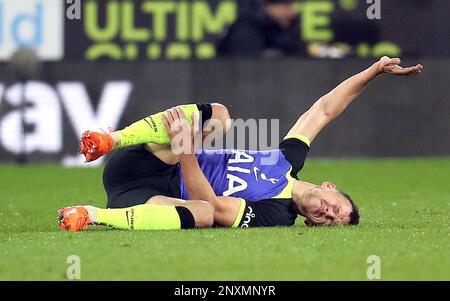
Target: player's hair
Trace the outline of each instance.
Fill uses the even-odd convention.
[[[338,192],[344,196],[350,203],[352,207],[352,211],[350,214],[350,218],[349,225],[354,225],[354,226],[359,224],[360,217],[358,208],[354,201],[352,199],[350,195],[342,191],[338,190]]]

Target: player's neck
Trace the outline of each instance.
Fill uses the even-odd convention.
[[[304,214],[302,211],[303,206],[302,205],[305,198],[304,197],[308,192],[317,187],[318,186],[307,182],[306,182],[298,180],[295,180],[292,190],[292,197],[294,202],[296,206],[297,211],[302,215]]]

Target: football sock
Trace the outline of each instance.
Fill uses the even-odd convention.
[[[119,209],[98,209],[95,223],[113,227],[117,229],[140,230],[161,230],[184,229],[195,228],[195,221],[193,215],[187,208],[179,206],[160,205],[150,204],[144,204],[127,208]]]
[[[170,139],[165,129],[162,119],[163,112],[159,112],[136,122],[127,127],[112,134],[116,141],[115,149],[127,147],[147,143],[153,143],[165,145],[170,145]],[[192,104],[180,106],[185,115],[188,122],[192,125],[192,112],[198,112],[201,107],[200,105]]]

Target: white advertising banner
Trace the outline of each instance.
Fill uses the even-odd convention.
[[[22,47],[36,50],[40,58],[47,61],[54,61],[61,60],[64,55],[64,1],[58,0],[0,0],[0,61],[8,60],[17,49]]]

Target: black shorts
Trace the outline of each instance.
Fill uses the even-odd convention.
[[[107,194],[107,208],[124,208],[146,203],[153,196],[160,195],[177,198],[181,196],[179,167],[176,165],[169,165],[163,162],[153,154],[145,149],[145,145],[140,145],[135,147],[122,149],[114,152],[106,164],[103,173],[103,182],[105,190]]]

